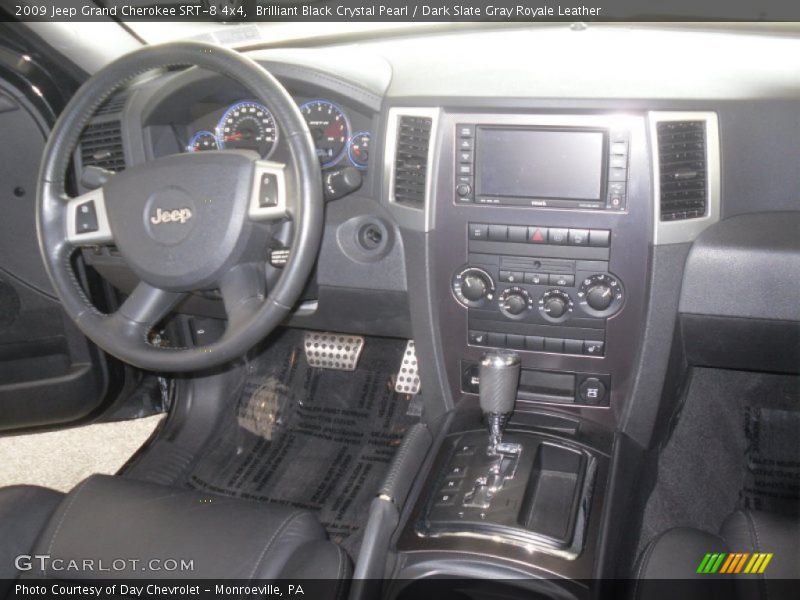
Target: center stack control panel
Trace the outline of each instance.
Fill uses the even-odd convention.
[[[451,282],[454,296],[468,311],[468,341],[470,345],[512,349],[524,351],[593,356],[604,356],[606,349],[606,321],[622,308],[626,298],[623,283],[608,269],[613,234],[607,229],[549,227],[546,223],[531,226],[512,224],[505,225],[470,222],[466,234],[468,242],[468,262],[455,272]]]

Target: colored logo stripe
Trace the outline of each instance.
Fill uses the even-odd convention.
[[[745,574],[762,574],[773,557],[773,553],[729,553],[706,553],[698,567],[696,572],[702,574],[730,574],[741,573],[743,569]]]

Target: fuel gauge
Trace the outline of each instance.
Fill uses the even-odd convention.
[[[363,131],[355,134],[349,139],[347,150],[349,158],[353,165],[360,169],[365,170],[368,165],[369,152],[370,132]]]

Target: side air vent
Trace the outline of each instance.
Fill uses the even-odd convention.
[[[432,117],[401,115],[398,120],[397,141],[395,156],[394,185],[394,199],[396,203],[423,208],[425,201],[428,170],[428,158],[433,122]]]
[[[708,191],[708,173],[706,153],[706,121],[699,120],[689,121],[664,121],[657,123],[657,140],[660,180],[660,221],[673,221],[700,218],[706,215]]]
[[[80,140],[80,150],[81,162],[83,166],[96,166],[115,172],[125,170],[125,162],[119,121],[114,120],[100,123],[94,123],[87,126],[82,133]]]
[[[109,114],[113,114],[121,112],[127,99],[127,95],[123,92],[113,96],[104,102],[96,111],[95,116],[100,116]]]

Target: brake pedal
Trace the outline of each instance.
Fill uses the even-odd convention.
[[[420,389],[420,381],[418,371],[418,366],[414,340],[409,340],[403,355],[400,367],[395,379],[395,392],[413,395],[419,394]]]
[[[359,358],[364,345],[364,338],[360,336],[317,332],[306,332],[304,339],[304,346],[305,354],[308,364],[312,367],[348,371],[355,371]]]

